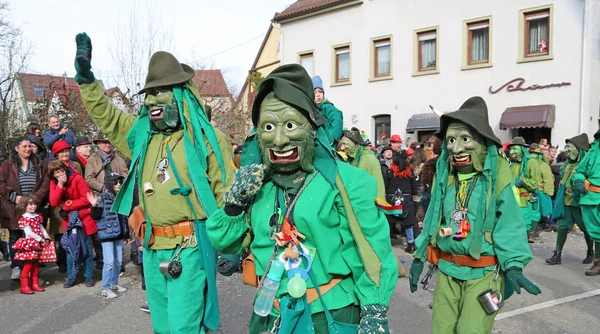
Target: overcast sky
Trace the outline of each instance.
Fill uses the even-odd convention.
[[[248,71],[253,62],[265,34],[275,13],[283,10],[295,0],[179,0],[175,1],[137,0],[109,0],[97,1],[63,0],[56,1],[44,0],[9,0],[12,11],[9,15],[13,23],[22,25],[24,36],[35,45],[34,53],[28,65],[28,71],[32,73],[61,75],[65,72],[72,78],[75,73],[73,64],[76,48],[74,39],[77,32],[85,32],[92,38],[93,50],[92,69],[98,78],[104,80],[107,86],[117,84],[118,72],[110,50],[119,26],[127,25],[135,8],[140,17],[150,17],[163,28],[160,36],[171,36],[171,50],[182,63],[201,64],[217,69],[222,69],[227,80],[232,81],[241,87]]]

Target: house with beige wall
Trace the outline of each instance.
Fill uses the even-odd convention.
[[[522,135],[529,143],[546,137],[554,144],[564,145],[564,140],[582,132],[593,134],[600,124],[600,1],[568,0],[483,1],[477,0],[449,1],[435,0],[299,0],[275,16],[273,21],[280,25],[281,64],[302,63],[309,73],[322,76],[325,87],[325,95],[344,111],[345,127],[355,126],[364,130],[378,143],[396,133],[403,137],[422,140],[433,133],[439,125],[439,119],[430,111],[429,104],[443,111],[454,111],[470,96],[481,96],[487,101],[491,126],[502,141],[509,141],[513,136]]]

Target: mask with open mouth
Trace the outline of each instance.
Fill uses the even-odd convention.
[[[262,153],[263,158],[263,162],[272,173],[291,173],[301,170],[308,173],[313,172],[313,165],[315,146],[315,141],[314,132],[308,119],[300,112],[291,106],[277,99],[274,94],[270,94],[261,102],[259,120],[257,126],[257,132]]]
[[[184,129],[180,119],[178,105],[171,88],[162,88],[159,90],[153,91],[149,91],[146,96],[145,103],[149,113],[152,130],[165,133],[172,133],[182,129]]]
[[[483,167],[487,150],[485,143],[485,138],[464,123],[454,122],[448,125],[446,132],[446,138],[447,148],[451,165],[460,173],[465,174],[483,171]]]
[[[512,145],[510,146],[509,147],[509,157],[511,161],[516,162],[521,162],[523,158],[523,147],[519,145]]]
[[[354,158],[356,154],[357,147],[358,145],[356,144],[350,139],[344,136],[340,139],[340,143],[338,145],[337,150],[343,152],[348,156]]]

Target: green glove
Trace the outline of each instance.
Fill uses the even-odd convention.
[[[234,273],[238,271],[241,261],[240,255],[234,254],[222,254],[219,258],[217,262],[217,268],[218,272],[225,276],[230,276]]]
[[[91,83],[96,80],[93,73],[91,70],[92,48],[91,40],[86,33],[80,33],[76,35],[76,39],[77,51],[75,61],[75,68],[77,73],[75,77],[75,81],[79,84]]]
[[[416,258],[415,258],[412,263],[409,273],[409,281],[411,294],[417,291],[420,278],[420,276],[422,273],[424,267],[424,263],[420,260]]]
[[[262,186],[265,173],[266,166],[261,164],[254,164],[241,167],[236,173],[230,189],[225,195],[224,198],[225,203],[235,205],[242,208],[247,208],[252,201],[255,195]]]
[[[585,188],[584,181],[582,180],[577,180],[573,182],[573,190],[578,193],[583,194],[587,193],[587,189]]]
[[[388,307],[381,305],[367,305],[362,307],[361,308],[360,314],[361,318],[358,328],[358,334],[377,333],[390,333],[387,314]]]
[[[521,269],[517,267],[512,267],[507,269],[506,274],[506,278],[507,282],[513,290],[519,294],[521,293],[521,287],[531,294],[536,295],[541,294],[541,289],[535,284],[526,278],[523,274]]]

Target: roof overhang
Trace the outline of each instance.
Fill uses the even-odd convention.
[[[515,107],[507,108],[503,113],[500,120],[500,129],[517,128],[552,128],[555,120],[555,105],[549,104],[547,105],[539,105]]]
[[[440,118],[433,113],[424,113],[422,114],[416,114],[411,117],[408,121],[406,129],[407,133],[412,133],[416,131],[425,131],[438,130],[440,125]]]
[[[351,6],[362,4],[364,0],[342,0],[327,4],[326,4],[312,8],[301,10],[297,12],[293,12],[289,14],[284,14],[278,13],[274,16],[273,21],[281,24],[290,22],[321,14],[332,11]]]

